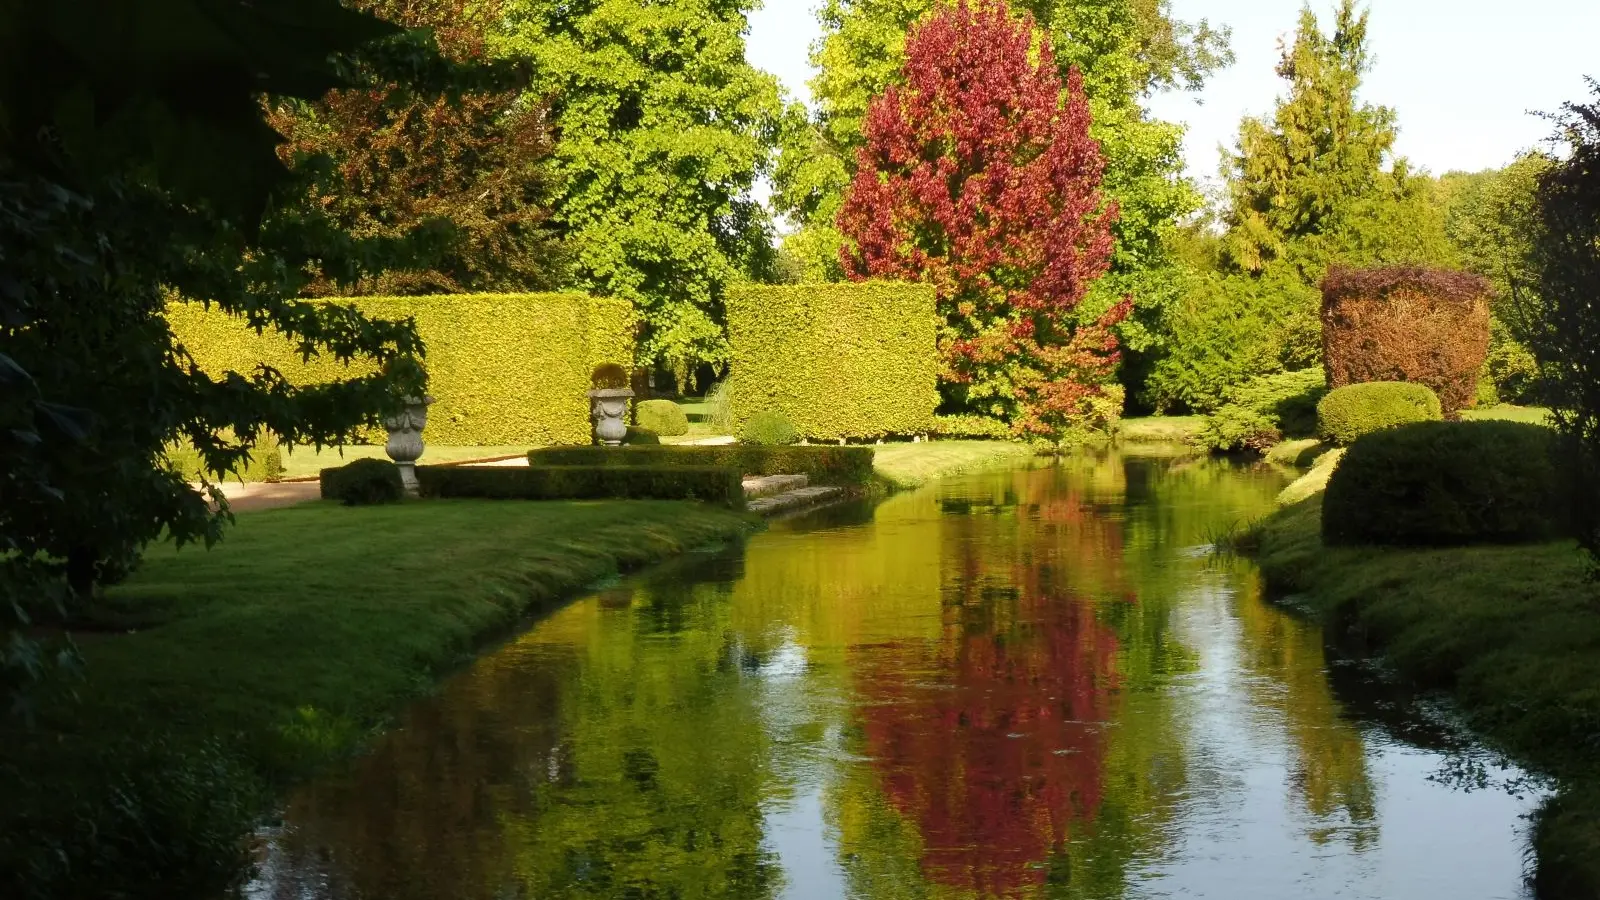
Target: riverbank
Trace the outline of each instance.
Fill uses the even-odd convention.
[[[240,869],[238,843],[277,786],[358,749],[400,707],[517,623],[606,578],[700,547],[740,540],[757,526],[745,515],[698,504],[652,501],[509,503],[490,501],[435,501],[353,509],[322,502],[245,514],[213,550],[153,548],[139,572],[107,595],[106,615],[77,633],[86,676],[69,692],[39,698],[36,728],[0,730],[0,896],[214,896]]]
[[[892,489],[912,489],[939,478],[1017,464],[1034,457],[1034,450],[1028,445],[1011,441],[951,440],[886,444],[874,447],[874,474],[885,487]]]
[[[1533,834],[1536,891],[1540,898],[1592,898],[1600,896],[1600,586],[1589,579],[1589,562],[1572,542],[1431,549],[1326,548],[1320,539],[1320,494],[1276,513],[1254,527],[1240,540],[1240,549],[1256,558],[1270,587],[1324,622],[1334,639],[1359,651],[1381,652],[1399,674],[1421,686],[1450,692],[1476,731],[1522,764],[1561,779],[1567,789],[1539,812]]]

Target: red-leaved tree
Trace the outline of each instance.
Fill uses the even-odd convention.
[[[1031,17],[1012,18],[1003,0],[987,0],[977,4],[940,8],[912,32],[906,42],[902,84],[890,87],[869,106],[857,171],[839,215],[838,226],[854,242],[840,253],[851,278],[885,277],[935,284],[944,325],[939,342],[945,365],[941,381],[945,411],[978,413],[1006,420],[1019,434],[1051,436],[1106,415],[1108,384],[1119,355],[1111,327],[1128,315],[1132,301],[1126,299],[1095,320],[1080,322],[1075,312],[1092,282],[1109,267],[1117,208],[1100,195],[1103,161],[1098,144],[1089,136],[1090,114],[1078,71],[1071,70],[1064,93],[1048,38],[1036,32]]]

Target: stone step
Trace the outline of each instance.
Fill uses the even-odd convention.
[[[777,474],[764,476],[746,476],[743,480],[744,496],[749,500],[771,496],[806,487],[809,483],[806,475],[791,475]]]
[[[759,515],[770,516],[787,511],[819,504],[843,495],[843,488],[836,486],[814,486],[798,488],[774,495],[748,500],[747,510]]]

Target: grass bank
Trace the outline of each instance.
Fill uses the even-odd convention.
[[[1121,419],[1117,427],[1117,441],[1133,443],[1189,443],[1197,435],[1205,420],[1205,416],[1150,416]]]
[[[748,516],[702,505],[660,501],[553,502],[433,501],[353,509],[319,502],[243,515],[214,550],[154,548],[136,576],[110,592],[95,631],[79,636],[87,676],[67,691],[41,697],[35,728],[0,730],[0,897],[213,896],[239,869],[238,839],[280,784],[359,748],[398,708],[518,621],[615,573],[641,567],[695,547],[740,539],[755,526]]]
[[[937,478],[1015,464],[1033,458],[1034,452],[1028,445],[1007,441],[955,440],[884,444],[874,447],[874,472],[887,487],[898,489],[916,488]]]
[[[340,466],[357,459],[371,458],[388,459],[387,453],[382,445],[349,445],[340,447],[326,447],[320,450],[310,446],[285,447],[283,452],[284,478],[297,478],[314,477],[324,468]],[[437,464],[469,460],[522,455],[528,451],[529,445],[491,446],[445,446],[425,445],[423,456],[417,462],[424,464]]]
[[[1534,829],[1537,894],[1543,898],[1600,898],[1600,586],[1588,579],[1588,560],[1572,543],[1432,549],[1326,548],[1320,538],[1321,495],[1285,508],[1258,525],[1242,541],[1243,549],[1256,557],[1269,583],[1318,615],[1341,642],[1383,654],[1403,676],[1424,687],[1449,690],[1478,733],[1524,765],[1562,779],[1567,789],[1540,812]]]

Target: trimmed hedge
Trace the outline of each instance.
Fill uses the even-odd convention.
[[[599,466],[622,467],[653,466],[727,466],[744,475],[805,474],[812,484],[839,485],[865,485],[872,480],[874,451],[871,447],[848,446],[803,446],[769,447],[750,445],[719,445],[715,446],[601,447],[555,447],[532,450],[528,455],[531,466]]]
[[[543,500],[583,499],[661,499],[705,501],[739,509],[745,508],[741,473],[727,466],[538,466],[523,467],[418,466],[417,473],[420,490],[423,497]]]
[[[1342,445],[1348,445],[1365,435],[1387,428],[1415,422],[1440,420],[1442,416],[1440,401],[1431,389],[1422,384],[1407,382],[1370,382],[1337,388],[1327,394],[1317,405],[1318,429],[1321,436]]]
[[[238,481],[250,483],[261,482],[275,482],[281,479],[285,470],[281,448],[274,436],[264,433],[263,438],[251,446],[249,462],[233,473],[223,476],[210,472],[204,473],[213,480]],[[167,462],[187,480],[193,483],[200,480],[204,466],[201,456],[186,440],[169,446],[164,453]]]
[[[1351,445],[1329,478],[1322,506],[1322,533],[1328,545],[1457,545],[1482,542],[1509,543],[1552,539],[1562,532],[1560,477],[1554,457],[1555,433],[1533,424],[1497,421],[1417,422],[1367,435]]]
[[[1321,311],[1323,354],[1331,388],[1376,381],[1403,381],[1423,383],[1436,392],[1446,418],[1475,403],[1478,374],[1485,361],[1490,341],[1489,283],[1482,277],[1464,272],[1408,266],[1359,270],[1334,266],[1324,279]]]
[[[365,313],[387,319],[414,318],[425,346],[430,393],[435,399],[424,438],[430,444],[472,446],[587,443],[590,439],[589,374],[603,363],[631,364],[633,349],[633,312],[628,302],[569,294],[486,294],[392,298],[364,297],[335,301],[354,305]],[[230,370],[249,376],[263,363],[279,370],[294,384],[310,384],[365,374],[367,369],[345,367],[329,356],[303,363],[294,345],[274,333],[256,334],[243,321],[193,303],[173,302],[165,313],[173,332],[206,372],[216,377]]]
[[[920,434],[930,430],[939,399],[937,389],[939,367],[934,290],[931,286],[905,283],[867,282],[768,286],[744,285],[730,289],[726,303],[728,332],[732,355],[728,385],[732,402],[733,434],[741,433],[746,422],[759,411],[784,413],[804,438],[826,440]]]
[[[678,404],[669,400],[656,399],[638,402],[635,407],[637,426],[663,436],[679,436],[687,434],[689,424],[687,415]]]
[[[369,458],[355,460],[343,466],[322,469],[318,475],[321,498],[337,500],[347,506],[372,505],[398,501],[404,498],[404,487],[398,467],[390,460]]]

